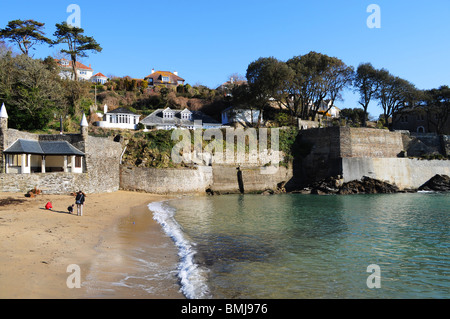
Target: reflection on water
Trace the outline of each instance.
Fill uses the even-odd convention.
[[[450,195],[438,194],[404,194],[337,196],[321,196],[290,194],[273,196],[249,195],[232,195],[212,197],[194,197],[169,203],[177,209],[176,218],[189,240],[196,244],[197,260],[210,269],[209,283],[214,297],[221,298],[444,298],[450,297],[450,256],[449,247]],[[365,283],[368,276],[367,265],[378,264],[381,269],[382,288],[370,290]]]

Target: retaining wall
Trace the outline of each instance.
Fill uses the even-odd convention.
[[[437,174],[442,174],[450,176],[450,160],[423,160],[404,158],[342,158],[342,174],[345,182],[356,180],[360,180],[363,176],[367,176],[376,179],[388,182],[397,186],[401,189],[417,189],[430,179]]]

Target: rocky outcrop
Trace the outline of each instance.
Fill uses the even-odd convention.
[[[316,182],[305,188],[296,191],[293,193],[312,194],[324,195],[331,194],[338,194],[342,195],[351,194],[360,194],[395,193],[400,192],[398,187],[385,182],[367,177],[363,177],[361,180],[357,180],[344,183],[341,175],[336,177],[332,177]]]
[[[343,195],[348,194],[382,194],[397,193],[400,191],[398,187],[390,184],[386,182],[381,181],[367,177],[363,177],[362,181],[351,181],[347,183],[344,183],[338,193]]]
[[[450,190],[450,177],[446,175],[441,175],[437,174],[423,185],[419,188],[419,190],[430,191],[449,192]]]

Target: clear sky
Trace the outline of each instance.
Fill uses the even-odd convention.
[[[81,61],[87,65],[91,64],[95,73],[142,78],[155,70],[177,71],[190,85],[201,84],[214,88],[227,80],[232,73],[245,75],[248,64],[261,57],[273,56],[282,60],[314,51],[337,57],[356,68],[361,62],[371,62],[376,68],[385,68],[393,74],[409,80],[420,89],[428,89],[449,83],[450,67],[450,0],[419,1],[415,0],[317,0],[313,1],[293,0],[268,1],[264,0],[237,0],[219,1],[215,0],[169,1],[86,1],[82,0],[32,1],[20,1],[0,0],[0,28],[4,28],[9,21],[15,19],[33,19],[47,24],[45,30],[48,37],[53,37],[56,23],[66,21],[71,14],[66,8],[71,4],[77,4],[81,10],[81,25],[87,36],[93,36],[104,49],[101,53],[92,54]],[[370,14],[366,8],[371,4],[377,4],[381,10],[381,28],[369,29],[366,22]],[[357,96],[348,90],[344,95],[344,101],[337,102],[338,107],[357,107]],[[36,58],[54,55],[60,47],[38,46],[34,53]],[[382,110],[374,103],[369,109],[371,115],[378,116]]]

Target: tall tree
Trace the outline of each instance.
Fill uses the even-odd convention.
[[[30,49],[35,45],[45,43],[50,44],[53,42],[46,37],[43,30],[45,24],[34,20],[14,20],[9,22],[5,29],[0,29],[0,37],[13,43],[17,45],[23,54],[29,55]]]
[[[359,92],[360,97],[358,102],[362,107],[364,111],[365,117],[364,115],[362,125],[364,128],[367,124],[366,122],[367,114],[367,110],[370,103],[372,99],[378,90],[380,85],[380,74],[378,70],[373,67],[371,63],[364,63],[359,65],[357,69],[353,80],[353,84],[357,92]]]
[[[62,107],[65,103],[58,73],[56,70],[49,70],[45,64],[40,60],[35,60],[25,55],[13,57],[6,55],[0,59],[0,102],[4,102],[7,106],[10,117],[10,121],[11,127],[26,130],[33,130],[45,128],[51,120],[53,116],[53,112]]]
[[[425,91],[425,102],[424,104],[428,122],[435,127],[437,134],[445,134],[449,130],[450,112],[450,88],[445,85],[437,89],[433,89]]]
[[[340,97],[342,90],[351,83],[353,72],[353,68],[346,65],[342,60],[312,51],[305,55],[294,57],[287,61],[287,65],[292,69],[295,75],[291,83],[290,98],[295,110],[297,110],[297,115],[304,119],[310,117],[315,118],[323,102],[326,98],[331,99],[330,108],[336,99]]]
[[[292,70],[283,62],[273,57],[267,58],[260,58],[249,65],[247,69],[246,76],[248,83],[248,91],[246,92],[252,101],[255,108],[262,110],[273,100],[277,102],[281,106],[288,106],[287,84],[291,81],[293,74]],[[262,112],[259,113],[258,125],[259,125]]]
[[[84,29],[73,26],[67,24],[67,22],[63,22],[55,25],[57,29],[53,35],[57,38],[53,43],[53,45],[64,43],[68,45],[68,49],[62,49],[61,52],[69,55],[71,59],[72,65],[72,69],[74,80],[79,80],[76,72],[76,64],[79,58],[88,56],[87,51],[100,52],[103,50],[93,37],[89,37],[84,35]]]
[[[380,81],[380,85],[375,95],[378,100],[381,107],[382,107],[385,124],[389,126],[388,122],[389,118],[399,111],[403,107],[412,104],[416,90],[413,84],[403,79],[393,75],[385,70],[379,70]]]
[[[344,89],[351,84],[354,76],[354,69],[352,66],[348,66],[341,60],[337,58],[333,57],[327,61],[329,61],[326,71],[323,77],[325,85],[324,89],[327,91],[327,97],[330,101],[328,109],[324,112],[327,113],[333,107],[336,100],[342,100],[342,96],[341,94]]]

